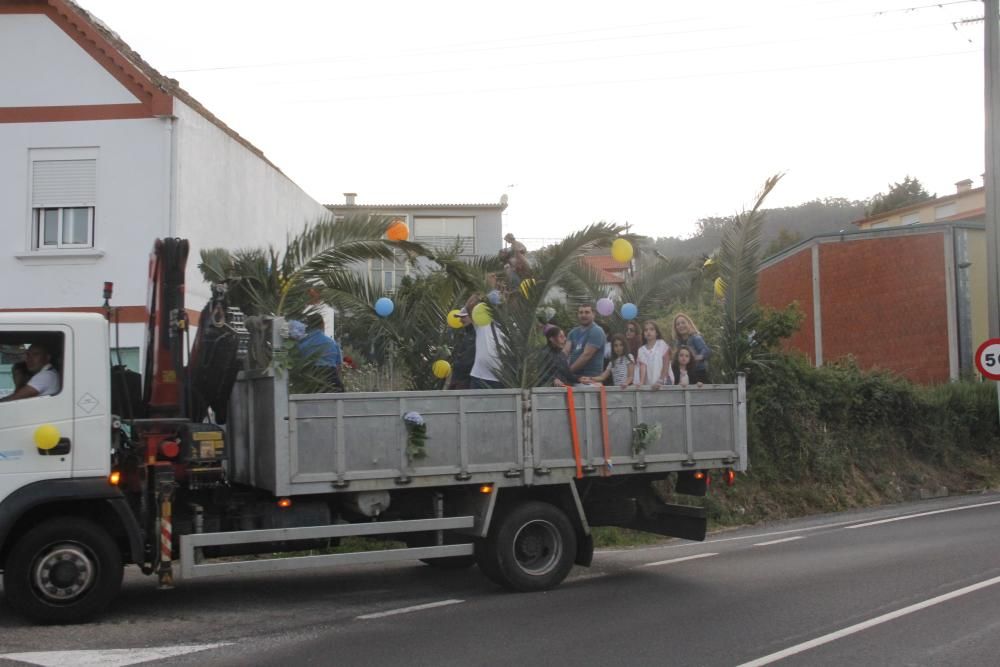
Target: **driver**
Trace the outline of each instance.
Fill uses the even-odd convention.
[[[57,394],[61,388],[61,383],[58,372],[54,369],[51,363],[51,353],[42,343],[35,343],[30,346],[26,354],[25,362],[28,370],[32,375],[28,382],[6,397],[0,398],[0,402],[10,401],[39,396],[49,396]]]

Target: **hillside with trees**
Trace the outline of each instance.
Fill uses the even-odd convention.
[[[843,198],[829,198],[817,199],[794,206],[763,210],[764,223],[762,232],[763,256],[770,256],[789,246],[817,235],[835,233],[842,230],[856,231],[851,222],[870,216],[933,198],[917,178],[906,175],[902,181],[888,184],[885,192],[876,194],[867,200],[850,200]],[[736,215],[720,217],[715,216],[698,219],[695,234],[687,238],[664,237],[653,239],[655,250],[668,257],[680,256],[691,257],[709,255],[719,247],[723,229],[735,219]]]

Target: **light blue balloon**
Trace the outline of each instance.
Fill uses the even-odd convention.
[[[621,316],[626,320],[632,320],[636,318],[638,314],[638,309],[636,305],[632,303],[626,303],[622,305],[620,310]]]
[[[380,297],[375,303],[374,308],[377,315],[381,317],[387,317],[392,314],[394,308],[394,304],[392,300],[386,297]]]
[[[490,303],[494,305],[498,305],[501,301],[501,295],[499,291],[494,290],[487,293],[487,298]]]

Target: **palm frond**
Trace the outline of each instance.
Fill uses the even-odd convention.
[[[732,380],[737,373],[747,370],[752,365],[751,344],[759,312],[757,301],[758,270],[760,258],[761,240],[764,217],[762,207],[766,198],[784,175],[779,173],[767,179],[752,209],[742,212],[724,229],[720,249],[716,259],[718,274],[725,286],[723,309],[723,325],[720,361],[721,371],[725,379]]]

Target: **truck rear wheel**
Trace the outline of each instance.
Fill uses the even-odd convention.
[[[75,518],[59,518],[46,521],[27,532],[15,545],[8,556],[4,576],[4,591],[8,602],[15,611],[38,623],[78,623],[88,620],[105,609],[120,589],[123,573],[122,559],[118,547],[106,530],[91,521]]]
[[[572,568],[576,552],[576,535],[572,525],[563,511],[549,503],[530,501],[514,507],[500,518],[479,553],[480,568],[490,579],[511,590],[526,592],[551,589],[562,582]]]

